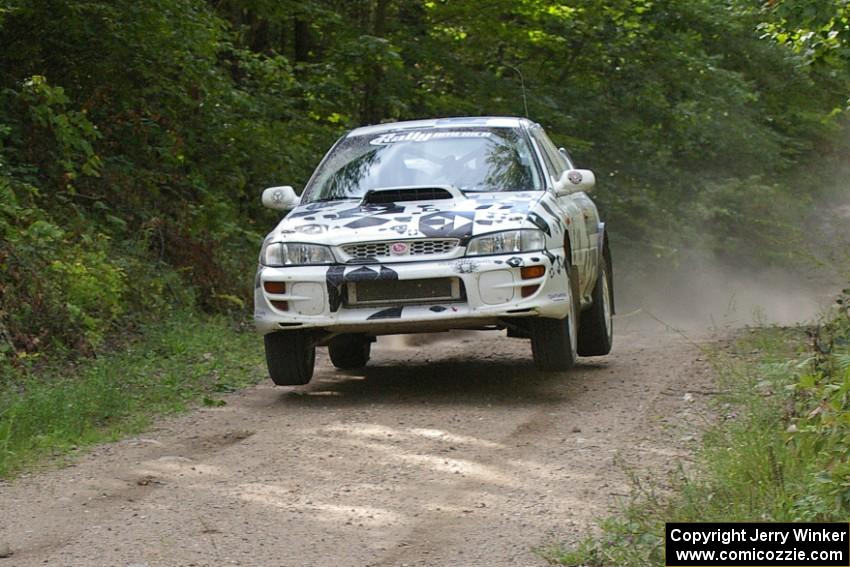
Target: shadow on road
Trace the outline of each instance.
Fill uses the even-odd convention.
[[[319,368],[310,385],[281,391],[279,403],[290,406],[334,406],[338,407],[390,403],[422,404],[507,405],[515,406],[549,404],[556,404],[581,392],[583,383],[593,379],[596,372],[608,366],[594,361],[581,361],[569,372],[541,372],[536,370],[529,360],[479,360],[467,358],[449,358],[436,361],[379,360],[359,371],[335,371],[326,365]],[[562,387],[564,380],[573,384],[567,388]]]

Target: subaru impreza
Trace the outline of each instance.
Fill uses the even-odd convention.
[[[538,124],[520,117],[476,117],[410,121],[358,128],[346,134],[328,151],[299,196],[291,186],[268,187],[262,194],[263,205],[287,213],[262,244],[255,281],[254,313],[257,330],[263,335],[269,375],[277,385],[306,385],[313,375],[316,348],[326,346],[335,367],[349,370],[367,365],[376,336],[466,329],[506,331],[509,336],[530,339],[533,360],[540,370],[563,371],[571,367],[578,356],[606,355],[612,347],[614,311],[611,256],[605,226],[589,193],[596,183],[593,171],[576,168],[567,150],[557,148]]]

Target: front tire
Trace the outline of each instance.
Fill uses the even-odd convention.
[[[557,319],[543,318],[530,321],[532,353],[535,364],[539,370],[548,371],[565,371],[571,368],[575,363],[577,356],[576,348],[578,331],[576,327],[578,320],[578,311],[577,274],[574,268],[567,272],[567,293],[570,306],[568,315],[563,319]]]
[[[613,290],[610,277],[610,260],[607,254],[604,254],[598,277],[592,293],[592,305],[582,313],[580,331],[578,339],[578,354],[582,356],[600,356],[609,354],[613,344]]]
[[[275,384],[281,386],[306,385],[312,377],[315,364],[315,347],[309,339],[308,335],[302,331],[286,331],[268,334],[264,336],[266,359],[270,377]]]
[[[362,335],[350,334],[344,334],[333,338],[328,346],[329,356],[333,365],[339,369],[355,369],[364,367],[370,358],[371,344],[370,338]]]

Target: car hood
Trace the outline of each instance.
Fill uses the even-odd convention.
[[[338,245],[347,243],[418,238],[466,238],[483,233],[536,226],[535,207],[545,193],[541,191],[528,192],[506,192],[458,194],[452,199],[423,200],[375,204],[366,204],[353,200],[308,203],[297,207],[286,216],[269,236],[272,240],[289,241],[305,241],[331,245]]]

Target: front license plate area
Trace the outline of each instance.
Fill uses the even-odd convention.
[[[350,306],[406,303],[426,303],[435,302],[458,301],[462,299],[460,280],[456,278],[432,278],[415,280],[380,280],[353,282],[347,284],[347,302]]]

